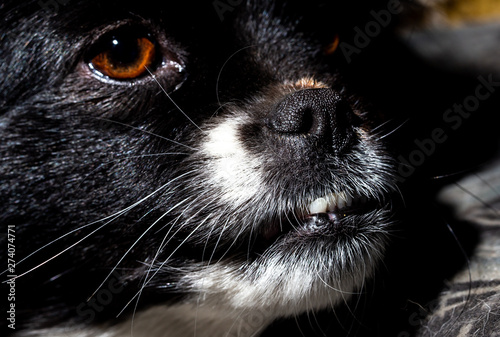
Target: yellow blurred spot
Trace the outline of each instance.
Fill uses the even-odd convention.
[[[500,0],[445,0],[438,4],[439,9],[443,12],[450,21],[454,23],[459,23],[483,21],[488,21],[495,18],[500,20]]]

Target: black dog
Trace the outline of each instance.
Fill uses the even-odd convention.
[[[6,322],[21,336],[145,336],[256,336],[277,319],[336,306],[363,288],[384,253],[389,226],[393,220],[390,195],[395,191],[394,162],[381,140],[380,122],[348,87],[323,50],[335,40],[334,26],[342,21],[343,12],[327,12],[328,21],[318,15],[327,9],[311,3],[304,8],[258,0],[198,3],[69,1],[5,1],[1,6],[1,62],[0,66],[1,198],[0,224],[9,230],[13,263],[4,275],[13,285],[13,320]]]

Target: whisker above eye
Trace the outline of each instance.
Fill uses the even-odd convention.
[[[219,84],[221,76],[223,70],[227,64],[234,56],[243,51],[249,48],[255,47],[255,45],[248,45],[250,46],[246,46],[239,49],[229,56],[221,67],[218,73],[216,83],[215,89],[216,93],[216,97],[219,107],[223,107],[222,106],[219,96]]]

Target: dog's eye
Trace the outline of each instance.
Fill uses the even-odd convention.
[[[338,34],[337,33],[333,39],[333,41],[326,46],[325,45],[324,51],[325,55],[332,55],[336,51],[340,41],[339,38]]]
[[[121,29],[105,35],[101,38],[92,50],[88,59],[89,67],[100,76],[104,76],[116,80],[132,80],[147,74],[147,70],[155,67],[158,62],[158,55],[156,41],[146,33],[140,33],[132,31],[132,29]]]

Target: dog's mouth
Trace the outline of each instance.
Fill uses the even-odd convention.
[[[337,192],[316,198],[304,207],[299,207],[273,222],[263,231],[261,237],[267,246],[288,235],[295,236],[336,236],[353,235],[362,227],[373,224],[379,216],[376,216],[387,208],[388,203],[382,195],[378,197],[361,195],[351,195],[346,192]]]

